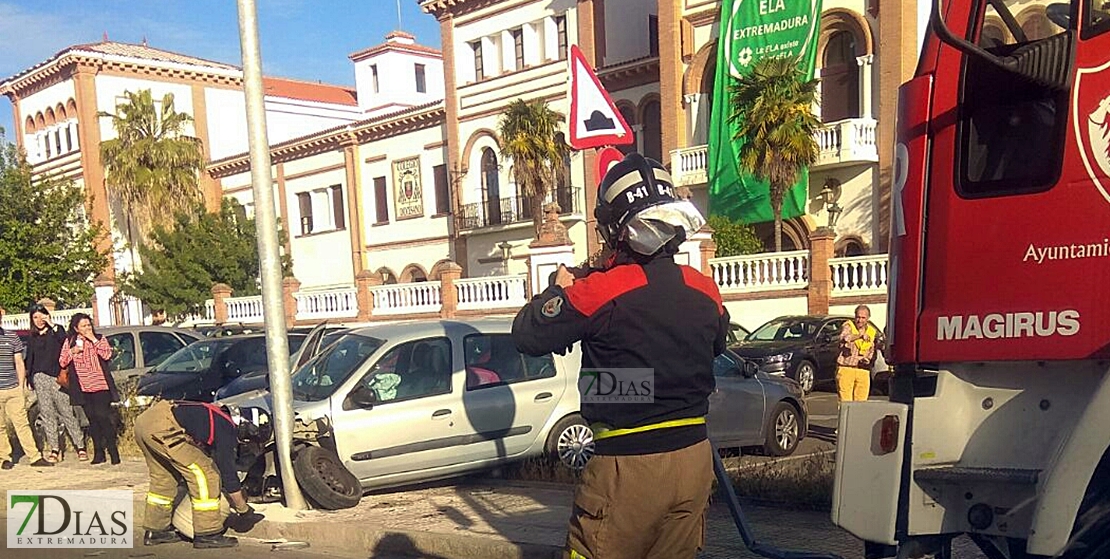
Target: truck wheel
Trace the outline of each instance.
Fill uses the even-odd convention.
[[[1102,457],[1093,474],[1089,485],[1081,502],[1076,518],[1070,545],[1060,557],[1064,559],[1089,559],[1097,557],[1106,557],[1110,550],[1110,484],[1107,480],[1110,475],[1110,452]]]
[[[786,456],[793,453],[800,441],[801,427],[797,410],[791,404],[784,402],[779,402],[775,407],[768,421],[766,438],[764,448],[767,455],[774,456]]]
[[[339,458],[333,453],[318,446],[306,446],[295,457],[293,463],[294,473],[298,482],[310,500],[320,508],[327,510],[337,510],[353,507],[359,503],[363,492],[358,479],[344,467]]]

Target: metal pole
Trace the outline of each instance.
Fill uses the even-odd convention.
[[[239,21],[247,115],[256,227],[260,264],[266,341],[278,463],[286,506],[297,511],[307,508],[304,498],[296,481],[291,459],[293,416],[288,343],[283,302],[282,273],[277,230],[277,220],[273,198],[273,182],[265,116],[261,69],[261,59],[257,25],[257,14],[255,0],[238,0]]]

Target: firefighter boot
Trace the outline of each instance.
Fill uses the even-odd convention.
[[[144,546],[152,546],[167,543],[173,543],[181,540],[173,529],[168,530],[156,531],[146,530],[143,540]]]
[[[226,536],[222,534],[212,534],[210,535],[196,535],[193,541],[193,547],[196,549],[223,548],[235,547],[239,544],[237,538]]]

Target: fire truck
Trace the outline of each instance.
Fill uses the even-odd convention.
[[[1110,2],[1103,0],[935,0],[915,76],[900,88],[891,206],[891,277],[886,356],[892,370],[889,401],[847,402],[841,405],[832,522],[864,541],[866,557],[947,557],[955,537],[969,538],[990,558],[1057,557],[1110,558],[1110,80]]]

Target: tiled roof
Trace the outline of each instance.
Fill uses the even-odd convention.
[[[148,46],[116,42],[101,42],[78,45],[66,49],[66,51],[83,51],[155,61],[183,64],[226,70],[240,70],[237,66],[203,59],[154,48]]]
[[[391,51],[398,51],[419,54],[428,55],[442,59],[442,51],[438,49],[417,44],[391,43],[386,43],[378,45],[350,54],[349,58],[356,62],[382,52]]]
[[[283,78],[263,77],[264,91],[266,95],[327,103],[354,106],[358,106],[356,91],[352,88],[341,86]]]

